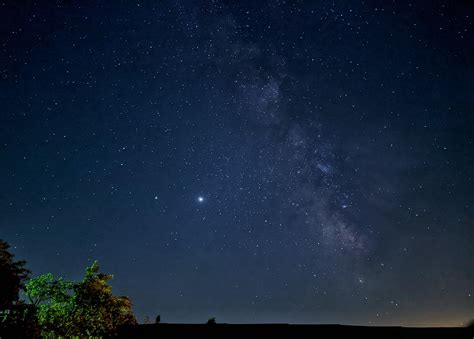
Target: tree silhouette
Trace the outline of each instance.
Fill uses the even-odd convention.
[[[19,294],[24,285],[24,281],[27,279],[30,272],[25,266],[26,262],[22,260],[18,261],[14,261],[14,255],[9,252],[10,245],[6,242],[0,239],[0,280],[1,284],[0,293],[0,311],[10,310],[19,299]]]
[[[24,288],[24,282],[28,277],[30,271],[25,268],[26,262],[22,260],[18,261],[14,261],[14,256],[9,250],[10,246],[7,242],[0,239],[0,337],[27,337],[34,338],[39,336],[39,329],[35,314],[35,307],[27,304],[19,300],[20,291]]]
[[[216,318],[214,317],[210,317],[212,318],[209,318],[206,324],[209,325],[215,325],[216,323]]]

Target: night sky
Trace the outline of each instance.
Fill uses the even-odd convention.
[[[79,280],[86,266],[97,258],[103,270],[114,274],[114,292],[130,296],[139,320],[160,314],[163,322],[205,322],[211,316],[222,322],[338,323],[372,325],[461,325],[474,317],[474,159],[473,155],[474,99],[474,3],[470,1],[190,1],[2,1],[0,5],[0,237],[11,243],[16,258],[27,260],[33,276],[48,272]]]

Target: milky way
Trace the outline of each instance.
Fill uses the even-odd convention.
[[[98,259],[105,271],[114,273],[114,291],[129,295],[139,318],[160,316],[164,322],[203,322],[212,316],[223,322],[353,323],[379,325],[459,325],[468,321],[474,308],[472,264],[474,260],[472,117],[474,85],[472,5],[451,3],[279,1],[263,1],[162,1],[96,5],[71,2],[48,4],[3,4],[0,11],[1,39],[0,202],[0,236],[12,244],[16,256],[27,260],[34,275],[49,272],[75,279],[92,260]]]

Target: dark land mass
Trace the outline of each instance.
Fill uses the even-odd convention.
[[[125,338],[174,338],[179,337],[194,338],[254,338],[258,337],[265,338],[383,338],[428,338],[432,339],[441,338],[452,339],[459,338],[474,339],[474,327],[462,328],[463,327],[440,328],[387,327],[348,326],[344,325],[302,325],[280,324],[209,324],[175,324],[161,323],[159,324],[146,324],[127,327],[121,330],[120,337]]]

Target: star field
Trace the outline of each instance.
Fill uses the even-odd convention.
[[[114,273],[114,292],[129,295],[139,318],[160,314],[164,322],[203,322],[212,316],[219,322],[272,322],[458,326],[471,320],[474,311],[473,138],[474,117],[473,8],[472,2],[384,1],[165,1],[153,2],[5,2],[0,4],[0,187],[0,237],[10,242],[16,256],[26,260],[34,275],[48,272],[78,279],[86,265],[97,258],[106,272]]]

